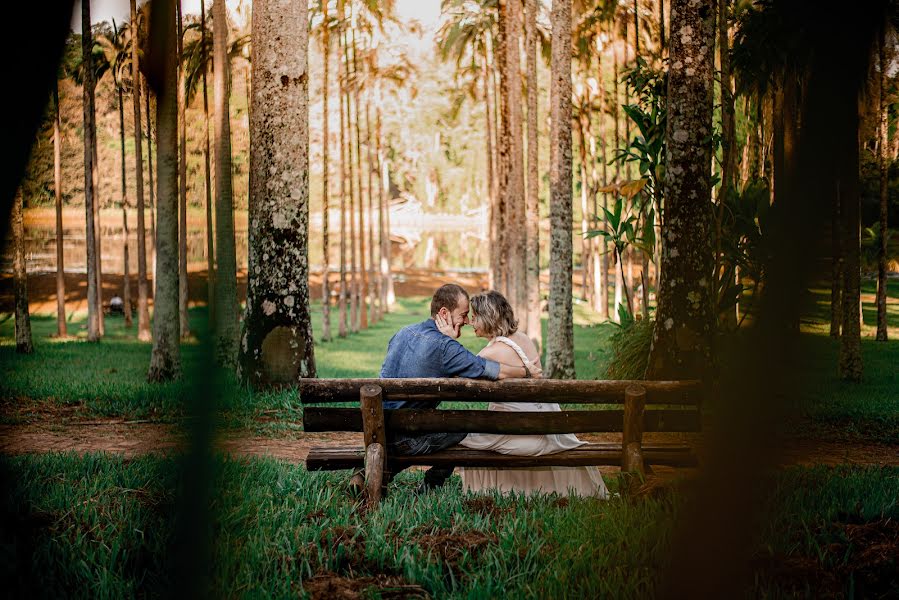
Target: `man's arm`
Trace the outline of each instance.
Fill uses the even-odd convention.
[[[482,378],[493,380],[503,378],[502,372],[505,368],[495,361],[476,356],[455,340],[447,337],[442,349],[443,355],[443,362],[447,375],[451,377]],[[513,377],[507,371],[505,377]]]
[[[527,377],[527,373],[524,367],[520,365],[516,367],[501,363],[498,363],[500,367],[498,379],[521,378]]]

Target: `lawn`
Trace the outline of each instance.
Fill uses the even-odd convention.
[[[12,318],[0,321],[0,401],[6,405],[0,418],[8,423],[38,419],[47,403],[75,408],[77,416],[174,421],[183,415],[184,398],[189,396],[203,365],[204,347],[199,340],[207,337],[205,307],[191,309],[191,325],[196,337],[182,343],[184,372],[196,374],[187,383],[149,384],[145,379],[151,346],[134,339],[135,329],[126,329],[120,317],[107,317],[107,335],[98,345],[85,342],[83,316],[70,324],[70,331],[78,332],[78,337],[67,340],[54,340],[55,318],[37,315],[32,320],[36,351],[29,357],[14,353]],[[816,306],[804,320],[802,338],[804,351],[803,392],[796,402],[804,421],[793,428],[797,433],[814,437],[894,443],[899,439],[899,312],[899,282],[889,282],[891,341],[885,343],[873,341],[875,312],[866,301],[862,346],[865,373],[862,385],[841,382],[836,373],[839,341],[828,337],[829,290],[812,288],[811,294]],[[316,364],[321,377],[376,377],[389,339],[398,328],[425,319],[429,302],[424,298],[403,298],[394,311],[376,325],[350,337],[316,345]],[[301,432],[301,407],[291,391],[254,393],[237,385],[233,378],[227,376],[216,397],[223,427],[250,429],[260,435],[295,435]],[[602,321],[582,304],[575,304],[575,363],[579,379],[603,379],[612,354],[607,340],[618,328]],[[466,327],[460,341],[476,353],[485,342]],[[313,305],[313,330],[321,331],[319,305]],[[865,282],[863,294],[873,294],[872,282]]]
[[[455,477],[440,493],[419,497],[411,494],[414,475],[402,474],[378,511],[363,511],[346,495],[344,473],[307,473],[303,467],[265,459],[239,460],[215,459],[210,521],[199,525],[209,533],[211,597],[295,597],[305,589],[321,598],[335,597],[338,587],[388,597],[479,598],[545,598],[646,597],[656,591],[671,552],[672,533],[682,507],[682,496],[669,488],[656,488],[653,494],[616,496],[607,502],[554,496],[514,497],[466,495]],[[16,474],[19,485],[6,496],[7,510],[19,519],[19,527],[7,533],[0,558],[6,579],[24,587],[39,585],[43,595],[101,598],[168,595],[180,569],[193,567],[171,551],[178,515],[179,463],[170,458],[148,457],[126,461],[115,456],[50,454],[2,460],[1,466]],[[757,537],[752,543],[754,575],[750,596],[819,595],[849,593],[871,597],[895,591],[899,481],[898,468],[793,468],[760,483],[771,491],[758,517]],[[880,544],[876,553],[863,543]]]
[[[44,401],[78,407],[84,416],[119,416],[129,419],[173,420],[182,414],[182,398],[191,392],[190,380],[163,384],[150,384],[145,381],[152,345],[135,340],[135,328],[126,329],[121,317],[107,317],[106,335],[99,344],[86,343],[83,318],[70,323],[70,331],[78,332],[78,337],[66,340],[52,339],[56,325],[55,318],[37,315],[31,319],[36,352],[28,356],[16,355],[14,347],[14,321],[8,318],[0,323],[0,400],[25,406]],[[390,336],[403,326],[423,320],[428,313],[428,300],[423,298],[404,298],[399,301],[395,310],[374,326],[344,339],[316,343],[317,372],[320,377],[377,377]],[[295,394],[291,392],[253,394],[229,379],[220,387],[219,408],[227,415],[226,423],[247,424],[263,410],[297,423],[300,419]],[[608,357],[605,341],[615,328],[610,324],[600,324],[594,314],[578,306],[575,313],[575,358],[579,377],[600,378]],[[184,373],[202,373],[204,346],[199,342],[208,335],[205,307],[190,310],[191,327],[196,337],[181,344]],[[471,328],[466,328],[460,341],[476,353],[486,342],[474,336]],[[321,332],[321,314],[317,305],[313,305],[313,331]],[[27,411],[15,411],[15,416],[6,415],[6,420],[31,418]]]

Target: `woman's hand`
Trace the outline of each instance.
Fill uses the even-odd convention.
[[[457,337],[455,328],[445,319],[438,313],[434,318],[436,325],[438,330],[445,335],[454,339]]]

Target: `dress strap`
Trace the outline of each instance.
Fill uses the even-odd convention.
[[[504,344],[511,348],[516,352],[523,363],[523,365],[527,373],[527,377],[533,377],[532,370],[535,366],[520,346],[515,342],[509,338],[504,336],[496,336],[493,340]]]

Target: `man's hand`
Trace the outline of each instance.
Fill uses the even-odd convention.
[[[523,378],[528,377],[524,366],[511,366],[503,363],[499,363],[500,365],[499,379],[518,378]]]

